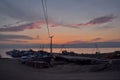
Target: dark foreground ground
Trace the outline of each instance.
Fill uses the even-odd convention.
[[[55,66],[51,68],[38,69],[25,65],[24,65],[20,63],[16,60],[12,59],[0,59],[0,80],[120,80],[120,69],[119,71],[120,67],[118,66],[114,66],[106,69],[102,71],[92,71],[92,69],[96,68],[102,66],[100,65],[77,65],[73,64],[59,65]]]

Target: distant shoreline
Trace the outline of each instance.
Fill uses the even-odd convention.
[[[70,42],[70,44],[66,43],[62,44],[54,44],[53,42],[53,48],[62,48],[60,47],[69,48],[96,48],[95,44],[97,44],[98,48],[120,48],[120,42],[97,42],[95,43],[75,43],[71,44]],[[41,48],[39,47],[44,48],[49,48],[49,44],[5,44],[1,43],[0,46],[0,48]]]
[[[28,49],[34,48],[32,49],[37,48],[41,48],[39,47],[0,47],[0,49],[18,49],[20,48],[23,49],[21,48]],[[95,47],[64,47],[69,49],[70,48],[97,48]],[[120,47],[98,47],[101,48],[120,48]],[[43,48],[48,49],[50,47],[45,47]],[[60,47],[52,47],[55,48],[62,48]],[[63,47],[63,49],[64,49],[64,48]]]

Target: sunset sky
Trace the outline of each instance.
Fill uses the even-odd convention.
[[[48,17],[50,33],[50,34],[55,36],[53,38],[53,43],[56,44],[68,44],[83,43],[102,42],[120,42],[120,0],[47,0],[48,12]],[[11,44],[19,44],[17,43],[26,44],[45,44],[49,43],[48,33],[47,30],[45,20],[44,22],[44,17],[42,7],[41,0],[1,0],[0,3],[0,43]]]

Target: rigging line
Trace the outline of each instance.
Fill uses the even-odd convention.
[[[43,10],[45,11],[43,11],[45,16],[44,16],[47,23],[48,23],[47,18],[48,20],[47,15],[47,9],[46,0],[43,0],[42,2],[43,6]],[[45,2],[44,3],[44,1],[45,1]]]
[[[46,14],[45,12],[46,16],[46,21],[48,29],[49,29],[48,24],[48,17],[47,6],[47,0],[45,0],[45,10]],[[49,32],[50,34],[50,31]]]
[[[47,17],[46,14],[47,16],[46,12],[46,8],[44,0],[42,0],[42,4],[44,16],[47,27],[48,27],[48,22]]]
[[[48,14],[47,10],[48,12],[47,7],[47,0],[45,0],[45,4],[46,12],[46,19],[48,25]]]
[[[42,2],[43,11],[46,24],[48,33],[49,38],[50,37],[50,33],[48,25],[48,20],[47,7],[47,0],[45,0],[45,3],[44,0],[41,0]]]

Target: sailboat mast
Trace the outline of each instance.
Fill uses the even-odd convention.
[[[100,53],[100,51],[98,47],[97,43],[95,43],[96,49],[96,53]]]
[[[50,39],[50,52],[52,55],[52,40],[53,36],[51,36],[48,24],[48,20],[47,7],[47,0],[41,0],[42,2],[42,4],[44,15],[45,20],[48,33],[48,35]]]

